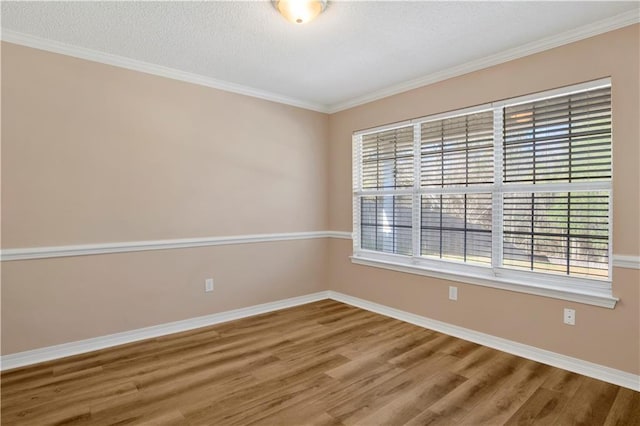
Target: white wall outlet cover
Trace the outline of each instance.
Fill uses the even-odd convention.
[[[214,290],[214,282],[212,278],[210,278],[205,280],[205,292],[210,292]]]
[[[452,300],[457,300],[458,296],[458,288],[454,286],[450,286],[449,289],[449,299]]]
[[[574,309],[565,308],[564,311],[564,323],[570,325],[575,325],[576,314]]]

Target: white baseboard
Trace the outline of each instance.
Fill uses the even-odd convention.
[[[1,371],[94,351],[110,347],[194,329],[248,317],[326,299],[328,299],[328,291],[323,291],[315,293],[252,306],[219,313],[132,330],[94,338],[0,356],[0,367]]]
[[[640,391],[640,376],[608,367],[509,340],[428,318],[334,291],[323,291],[315,293],[190,319],[163,324],[104,336],[6,355],[0,357],[0,370],[6,370],[84,353],[115,346],[239,319],[326,299],[331,299],[380,314],[509,353],[631,389]]]
[[[439,321],[407,312],[337,292],[329,290],[329,298],[357,307],[446,334],[542,363],[587,376],[637,391],[640,391],[640,375],[637,375],[542,349]]]

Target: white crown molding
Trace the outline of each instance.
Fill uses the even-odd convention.
[[[2,29],[0,37],[3,41],[133,70],[253,97],[319,112],[331,114],[377,100],[468,73],[557,47],[640,22],[640,10],[633,10],[580,27],[470,62],[449,68],[415,79],[385,88],[369,94],[331,105],[324,105],[293,98],[270,92],[146,62],[64,43],[6,29]]]
[[[479,332],[414,314],[330,290],[229,311],[98,337],[6,355],[0,356],[0,370],[7,370],[111,347],[235,320],[326,299],[331,299],[426,328],[549,365],[601,380],[638,391],[640,391],[640,376],[601,365]]]
[[[197,74],[104,52],[68,44],[2,28],[1,37],[3,41],[42,50],[132,70],[181,81],[230,92],[310,110],[324,113],[328,113],[328,108],[324,105],[293,98],[270,92]]]
[[[99,337],[52,346],[6,355],[0,356],[0,371],[11,369],[102,349],[166,335],[190,330],[244,318],[326,299],[328,298],[326,290],[316,293],[223,312],[164,324],[127,331]]]
[[[328,298],[373,312],[390,317],[422,327],[476,343],[542,363],[625,387],[640,392],[640,376],[620,370],[542,349],[495,336],[421,316],[330,290]]]
[[[327,231],[315,231],[309,232],[279,233],[196,238],[126,242],[105,243],[74,245],[5,249],[0,252],[0,261],[10,261],[62,257],[118,253],[157,250],[188,248],[210,246],[285,241],[324,238],[351,238],[350,233]]]
[[[640,10],[636,9],[552,36],[548,37],[469,62],[442,70],[419,78],[404,82],[343,102],[328,106],[328,113],[331,114],[421,87],[493,66],[547,50],[638,23],[640,22]]]

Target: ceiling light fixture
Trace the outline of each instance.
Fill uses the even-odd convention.
[[[327,4],[327,0],[272,0],[274,7],[289,21],[296,24],[303,24],[309,22],[315,18],[326,9]]]

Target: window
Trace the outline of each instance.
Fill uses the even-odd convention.
[[[411,255],[412,251],[412,197],[398,194],[384,195],[388,191],[393,191],[413,187],[413,127],[405,127],[362,136],[362,188],[371,191],[373,195],[360,197],[362,248],[382,252]]]
[[[476,113],[418,123],[420,130],[420,190],[420,227],[421,255],[433,258],[457,260],[491,265],[492,227],[492,201],[491,188],[494,181],[493,152],[493,111],[484,111]]]
[[[600,304],[602,297],[611,303],[610,229],[611,205],[611,84],[608,79],[396,124],[354,134],[354,262],[394,267],[481,279],[482,285],[513,284],[515,290],[560,297]],[[576,298],[566,294],[582,295]]]

